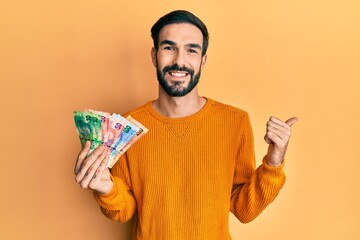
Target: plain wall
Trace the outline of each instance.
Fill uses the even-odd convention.
[[[256,239],[301,240],[305,239],[348,240],[360,239],[360,140],[360,1],[328,1],[227,1],[121,1],[59,1],[39,0],[35,1],[3,0],[0,4],[1,151],[0,184],[0,239],[88,239],[128,239],[131,224],[122,224],[108,220],[101,213],[90,191],[81,189],[75,182],[73,170],[80,144],[75,128],[72,111],[87,108],[122,113],[157,97],[157,80],[150,56],[151,47],[150,28],[159,17],[172,10],[187,9],[199,16],[208,26],[210,33],[208,59],[199,84],[200,94],[248,111],[253,125],[258,166],[268,147],[263,138],[268,118],[273,115],[285,120],[296,115],[300,121],[295,124],[286,159],[287,182],[277,198],[257,219],[248,224],[242,224],[230,213],[230,229],[233,239]]]

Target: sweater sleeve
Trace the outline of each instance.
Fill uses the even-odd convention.
[[[285,181],[285,175],[283,171],[283,164],[278,167],[271,167],[266,162],[266,155],[263,159],[263,163],[256,169],[255,168],[256,164],[254,151],[253,134],[248,114],[245,113],[241,129],[239,148],[236,161],[230,207],[231,212],[243,223],[248,223],[257,217],[277,196]]]
[[[107,217],[113,220],[124,222],[129,221],[135,212],[136,204],[134,196],[131,190],[131,183],[129,174],[127,161],[126,154],[123,154],[116,164],[115,164],[111,170],[111,178],[113,182],[113,187],[109,193],[105,194],[100,194],[94,191],[94,197],[100,207],[102,213]]]

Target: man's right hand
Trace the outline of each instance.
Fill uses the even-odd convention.
[[[104,146],[98,146],[88,157],[87,155],[89,151],[91,143],[88,140],[80,152],[77,159],[74,171],[76,176],[75,179],[77,183],[79,183],[82,188],[88,188],[96,191],[101,194],[106,194],[110,192],[113,186],[113,183],[110,177],[110,171],[106,166],[108,159],[108,149]]]

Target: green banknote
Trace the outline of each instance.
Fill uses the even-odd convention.
[[[102,145],[102,121],[101,116],[98,115],[94,113],[87,111],[74,111],[74,117],[75,123],[77,130],[82,146],[84,146],[84,145],[87,140],[91,141],[91,144],[89,153],[90,153],[97,147],[101,145]]]
[[[118,114],[114,114],[110,115],[110,113],[89,109],[84,111],[75,111],[73,112],[76,128],[83,148],[86,142],[90,140],[91,144],[88,154],[94,151],[98,146],[103,145],[107,148],[110,154],[108,158],[107,167],[111,168],[125,151],[144,135],[149,130],[130,116],[125,118]]]

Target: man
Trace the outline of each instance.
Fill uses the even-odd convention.
[[[255,169],[255,163],[252,131],[248,115],[245,111],[215,101],[198,95],[197,84],[207,59],[208,33],[205,25],[194,15],[186,11],[174,11],[160,18],[151,29],[154,46],[151,52],[152,61],[157,71],[159,86],[158,98],[126,114],[130,114],[149,129],[148,133],[125,153],[110,171],[106,168],[107,150],[102,146],[86,157],[89,150],[89,141],[80,152],[75,166],[76,180],[83,188],[91,188],[94,192],[94,196],[104,214],[111,219],[124,222],[130,219],[137,212],[134,239],[187,239],[196,239],[215,240],[231,239],[228,228],[228,219],[229,209],[241,222],[249,222],[259,215],[268,204],[273,201],[284,184],[285,178],[282,168],[285,154],[290,136],[291,125],[296,122],[296,117],[283,122],[272,116],[268,122],[265,140],[270,145],[262,165]]]

